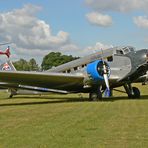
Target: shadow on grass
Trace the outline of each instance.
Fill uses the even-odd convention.
[[[40,101],[35,101],[34,102],[35,98],[32,98],[34,99],[29,102],[17,102],[11,103],[13,102],[9,103],[6,103],[0,104],[0,106],[15,106],[28,105],[32,105],[47,104],[51,104],[55,103],[53,104],[60,103],[65,103],[80,102],[85,102],[89,101],[88,98],[65,98],[67,99],[63,98],[58,98],[60,99],[56,98],[48,98],[48,100],[42,100],[40,97]],[[45,99],[44,97],[43,99]],[[31,100],[31,97],[30,98]]]
[[[132,100],[130,101],[137,100],[148,100],[148,95],[143,95],[139,98],[129,98],[126,96],[119,96],[108,98],[103,98],[102,101],[109,101],[114,102],[112,101],[126,100]]]
[[[23,99],[35,99],[30,101],[32,102],[19,102],[17,103],[18,102],[11,103],[13,102],[9,103],[10,102],[6,103],[0,104],[0,106],[19,106],[23,105],[21,106],[28,105],[33,105],[46,104],[50,104],[55,103],[53,104],[60,103],[65,103],[80,102],[89,102],[89,99],[87,98],[76,98],[66,97],[65,99],[64,95],[62,99],[62,97],[55,97],[57,98],[53,97],[54,98],[50,97],[42,97],[42,98],[40,97],[40,101],[33,101],[36,99],[33,97],[34,98],[30,97],[26,97]],[[137,100],[148,100],[148,95],[142,95],[144,96],[140,96],[142,97],[138,99],[134,98],[136,99],[129,99],[128,97],[124,96],[118,97],[104,98],[100,101],[98,101],[98,103],[101,102],[112,102],[122,100],[132,100],[130,101]],[[16,97],[14,98],[12,99],[19,99]],[[41,100],[43,99],[48,99],[46,100]],[[37,98],[38,100],[39,98],[39,97]]]

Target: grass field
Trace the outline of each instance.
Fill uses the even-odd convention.
[[[57,148],[80,148],[78,147],[87,148],[139,148],[148,147],[148,92],[147,90],[148,86],[143,86],[139,86],[142,92],[142,96],[141,99],[128,99],[124,94],[115,93],[115,97],[110,99],[104,99],[104,101],[98,102],[88,102],[88,95],[83,95],[83,99],[80,95],[64,95],[37,96],[17,96],[12,99],[7,99],[8,95],[4,92],[0,92],[0,148],[44,148],[48,147]]]

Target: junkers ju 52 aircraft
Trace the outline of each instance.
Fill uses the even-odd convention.
[[[103,92],[108,97],[112,96],[112,90],[117,87],[124,86],[126,92],[129,98],[140,98],[140,92],[138,88],[132,86],[132,82],[140,82],[144,83],[147,81],[148,61],[148,49],[143,49],[136,51],[134,47],[128,46],[122,47],[116,47],[95,53],[90,55],[59,66],[53,68],[47,71],[39,72],[28,72],[16,71],[11,62],[6,63],[11,67],[5,71],[5,69],[0,71],[0,86],[2,86],[10,89],[11,93],[10,97],[20,93],[17,93],[20,89],[32,91],[32,94],[34,91],[41,92],[47,92],[68,94],[69,93],[89,93],[89,99],[97,101],[102,99]]]

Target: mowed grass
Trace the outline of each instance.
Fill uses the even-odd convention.
[[[8,99],[8,94],[0,91],[0,148],[44,148],[48,147],[55,148],[98,148],[139,148],[148,147],[148,95],[147,86],[138,85],[142,92],[142,96],[141,99],[128,99],[125,94],[118,93],[114,93],[115,97],[108,99],[107,98],[100,102],[88,102],[88,96],[83,94],[83,97],[75,94],[69,95],[62,95],[34,96],[17,96],[12,99]]]

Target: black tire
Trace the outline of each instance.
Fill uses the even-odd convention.
[[[98,97],[97,93],[96,93],[93,92],[89,94],[89,100],[92,101],[97,101]]]
[[[92,101],[101,101],[102,99],[102,93],[98,91],[99,92],[91,92],[89,95],[89,100]]]
[[[140,90],[136,87],[131,88],[133,89],[133,93],[135,94],[133,94],[134,98],[140,98]]]
[[[135,99],[136,98],[140,98],[140,92],[138,88],[136,87],[132,87],[133,94],[132,92],[132,94],[128,94],[128,98]]]

